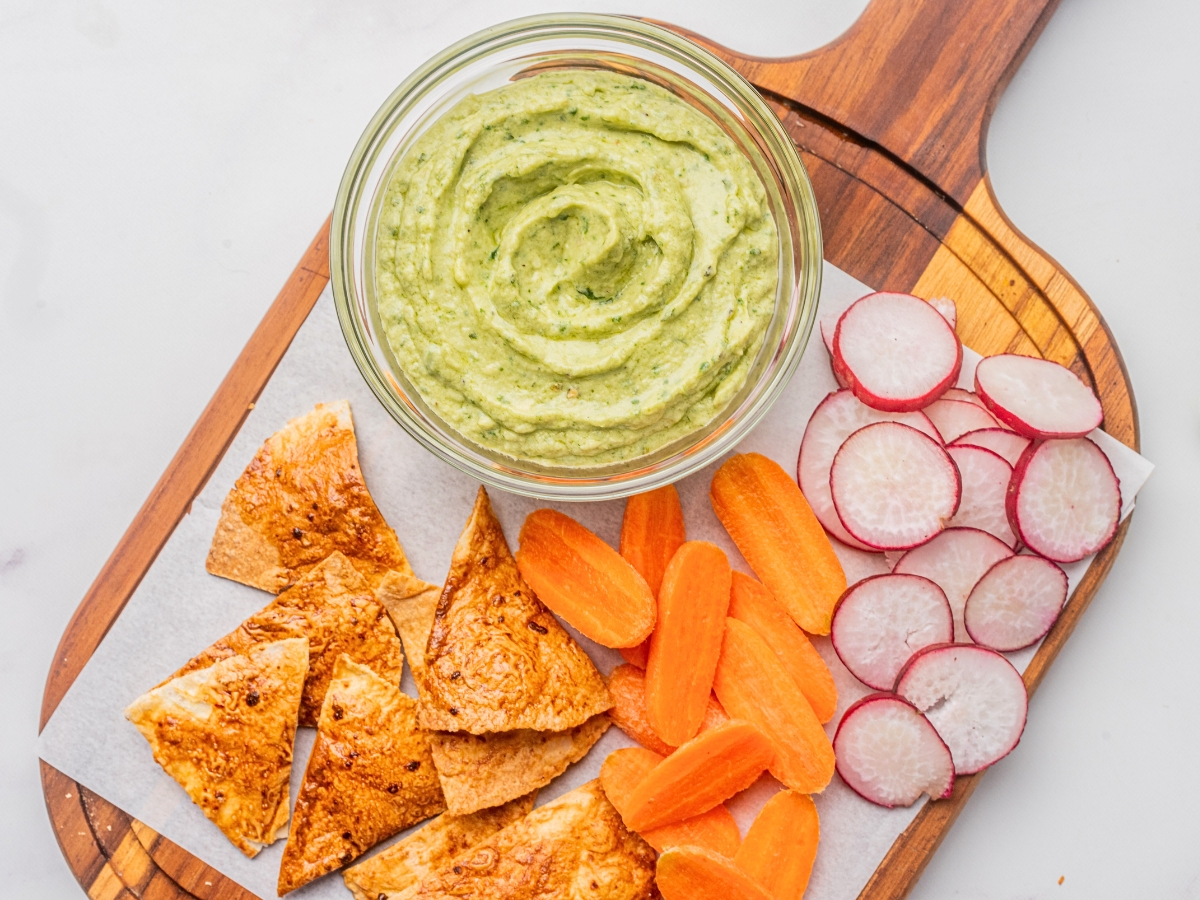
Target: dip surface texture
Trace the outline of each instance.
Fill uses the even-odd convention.
[[[408,378],[435,413],[468,439],[508,456],[554,466],[599,466],[642,456],[705,425],[726,406],[746,380],[772,314],[777,281],[777,236],[762,184],[746,157],[711,120],[665,90],[644,80],[603,72],[544,73],[459,102],[412,145],[397,165],[380,208],[376,252],[378,307],[388,342]]]

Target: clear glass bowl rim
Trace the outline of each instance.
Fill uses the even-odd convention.
[[[372,118],[351,155],[336,196],[330,232],[331,285],[338,317],[350,354],[372,392],[397,423],[424,448],[452,466],[491,487],[544,500],[581,501],[619,498],[673,483],[713,462],[734,448],[765,415],[794,374],[814,327],[821,283],[823,244],[814,189],[789,135],[763,98],[736,70],[704,48],[666,28],[635,18],[598,14],[571,13],[537,15],[510,20],[474,33],[430,58],[395,89]],[[734,101],[746,127],[757,130],[761,150],[777,171],[781,189],[793,203],[798,222],[777,223],[777,228],[795,228],[799,264],[796,283],[777,299],[776,317],[783,302],[796,321],[784,330],[782,344],[758,351],[780,357],[765,370],[766,384],[752,404],[713,437],[705,427],[696,432],[704,446],[686,445],[665,459],[646,466],[635,458],[629,462],[646,470],[632,476],[610,470],[590,477],[586,468],[557,470],[554,476],[519,472],[520,460],[512,460],[506,471],[472,458],[474,444],[456,433],[451,441],[427,428],[391,386],[369,346],[354,284],[354,217],[381,135],[411,96],[428,94],[444,78],[454,74],[459,63],[481,57],[490,49],[507,49],[526,41],[569,37],[628,41],[631,57],[638,46],[651,47],[704,74]],[[735,412],[732,401],[719,418],[724,421]]]

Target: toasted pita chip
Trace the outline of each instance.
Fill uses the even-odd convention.
[[[344,653],[392,684],[399,685],[403,668],[403,653],[400,641],[383,605],[379,602],[365,577],[337,550],[264,608],[188,662],[173,677],[211,665],[218,660],[245,653],[252,645],[303,635],[309,640],[309,664],[300,711],[300,725],[315,728],[335,662]]]
[[[534,810],[523,819],[467,850],[453,861],[422,880],[412,900],[462,900],[546,900],[550,898],[603,898],[607,900],[645,900],[651,896],[656,854],[639,836],[627,830],[597,781],[592,781]]]
[[[373,583],[388,570],[412,572],[394,531],[387,525],[367,489],[359,467],[357,444],[347,401],[327,405],[319,403],[312,412],[295,419],[266,440],[225,499],[206,563],[208,572],[275,593],[295,583],[299,577],[336,550],[345,554]]]
[[[500,806],[463,816],[444,813],[417,831],[373,857],[346,870],[342,878],[357,900],[378,900],[381,896],[391,900],[404,900],[414,894],[421,879],[434,872],[447,866],[461,853],[524,817],[532,810],[536,793],[531,793]]]
[[[547,784],[587,754],[611,724],[608,714],[600,713],[574,728],[559,732],[539,731],[526,729],[482,735],[463,733],[434,732],[430,737],[433,757],[449,812],[460,815],[497,805]]]
[[[308,660],[307,639],[297,637],[251,647],[248,652],[172,679],[135,700],[124,713],[149,742],[155,759],[239,850],[251,858],[285,832],[288,816],[288,790],[297,717]]]
[[[370,670],[342,654],[336,662],[319,719],[317,735],[300,790],[280,868],[278,891],[280,896],[346,864],[381,841],[445,809],[429,747],[428,735],[416,726],[416,702]]]
[[[401,640],[420,699],[425,700],[425,653],[442,591],[439,586],[423,581],[413,576],[391,571],[381,581],[376,590],[376,596],[386,610]]]
[[[425,693],[419,710],[422,727],[443,731],[464,731],[474,734],[517,730],[562,731],[579,725],[612,705],[605,682],[587,655],[538,599],[520,575],[485,491],[481,486],[472,514],[455,548],[426,651]]]

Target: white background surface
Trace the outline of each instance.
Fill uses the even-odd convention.
[[[0,580],[0,710],[0,896],[56,899],[82,896],[61,857],[44,812],[33,747],[44,676],[69,616],[327,213],[345,161],[369,115],[406,73],[446,44],[497,20],[560,7],[548,2],[224,2],[156,4],[0,0]],[[1200,8],[1190,0],[1064,0],[997,108],[988,143],[989,167],[1000,201],[1014,221],[1074,275],[1102,309],[1124,353],[1139,401],[1145,454],[1157,464],[1116,567],[1032,703],[1029,728],[1018,750],[986,777],[912,896],[919,898],[1200,898],[1200,612],[1195,559],[1200,542],[1200,307],[1194,299],[1200,244],[1200,184],[1194,163],[1200,136]],[[743,0],[736,2],[571,3],[671,20],[751,54],[780,55],[805,51],[835,37],[859,15],[864,0]]]

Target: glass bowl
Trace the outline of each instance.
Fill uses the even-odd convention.
[[[354,361],[376,396],[400,425],[425,448],[453,466],[496,488],[543,499],[588,500],[622,497],[674,482],[729,452],[764,415],[796,370],[815,320],[821,277],[822,245],[815,197],[806,172],[783,126],[753,87],[723,61],[672,31],[635,19],[604,15],[560,14],[517,19],[479,32],[430,59],[394,91],[374,117],[353,152],[337,193],[331,231],[332,286],[339,320]],[[375,227],[393,167],[421,133],[462,98],[503,86],[524,74],[552,67],[606,69],[640,77],[665,87],[715,121],[746,155],[765,187],[778,232],[778,281],[774,310],[759,351],[742,388],[710,423],[651,453],[618,463],[589,467],[553,466],[512,458],[470,441],[432,412],[400,368],[383,333],[375,298]]]

